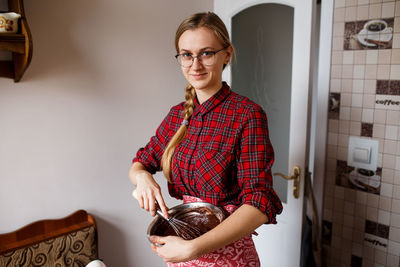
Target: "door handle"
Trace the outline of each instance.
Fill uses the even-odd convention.
[[[287,176],[283,174],[278,172],[273,174],[275,176],[280,176],[285,179],[288,180],[294,180],[293,183],[293,195],[296,199],[299,198],[300,184],[300,177],[301,171],[300,167],[296,165],[293,169],[293,175],[291,176]]]

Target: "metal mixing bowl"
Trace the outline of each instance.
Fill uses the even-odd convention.
[[[213,214],[221,223],[226,217],[226,211],[221,208],[209,203],[203,202],[193,202],[191,203],[187,203],[178,205],[173,207],[168,210],[169,217],[178,219],[183,216],[186,216],[192,213],[199,213],[195,211],[200,208],[205,208]],[[166,236],[167,234],[160,232],[163,224],[169,224],[165,219],[160,217],[161,216],[156,216],[154,220],[150,224],[147,230],[147,235],[148,239],[152,235]],[[154,244],[157,245],[159,244]]]

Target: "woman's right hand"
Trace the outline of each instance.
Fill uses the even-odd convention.
[[[160,186],[156,182],[151,174],[144,169],[143,165],[139,163],[136,163],[132,165],[130,172],[130,177],[133,184],[136,185],[136,189],[132,193],[133,197],[138,201],[141,208],[146,210],[150,212],[152,216],[156,216],[156,202],[157,202],[162,212],[167,219],[168,217],[168,209],[161,194],[161,190]]]

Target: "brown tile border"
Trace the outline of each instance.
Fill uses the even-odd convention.
[[[376,87],[376,94],[385,95],[400,95],[400,80],[377,80]]]
[[[371,234],[382,238],[387,239],[389,238],[389,226],[385,225],[375,222],[368,220],[366,220],[365,225],[365,233]]]
[[[361,126],[361,136],[368,137],[372,137],[373,135],[373,124],[371,123],[362,123]]]

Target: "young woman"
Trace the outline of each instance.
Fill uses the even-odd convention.
[[[159,237],[154,235],[151,240],[163,246],[152,246],[153,250],[171,266],[214,266],[206,263],[217,263],[216,266],[260,266],[259,260],[251,236],[254,230],[264,223],[276,223],[275,216],[281,212],[282,205],[272,187],[271,168],[274,156],[268,133],[267,118],[262,108],[247,98],[232,92],[227,84],[222,81],[222,71],[235,53],[224,23],[213,12],[195,14],[184,20],[176,31],[175,44],[177,53],[176,58],[187,81],[185,102],[173,107],[165,118],[148,144],[137,152],[130,170],[130,179],[136,187],[135,197],[141,207],[155,215],[155,201],[159,204],[163,213],[167,216],[167,209],[158,184],[151,175],[162,169],[168,181],[168,187],[170,195],[185,202],[198,201],[205,201],[224,208],[231,213],[221,224],[198,238],[188,241],[176,236]]]

